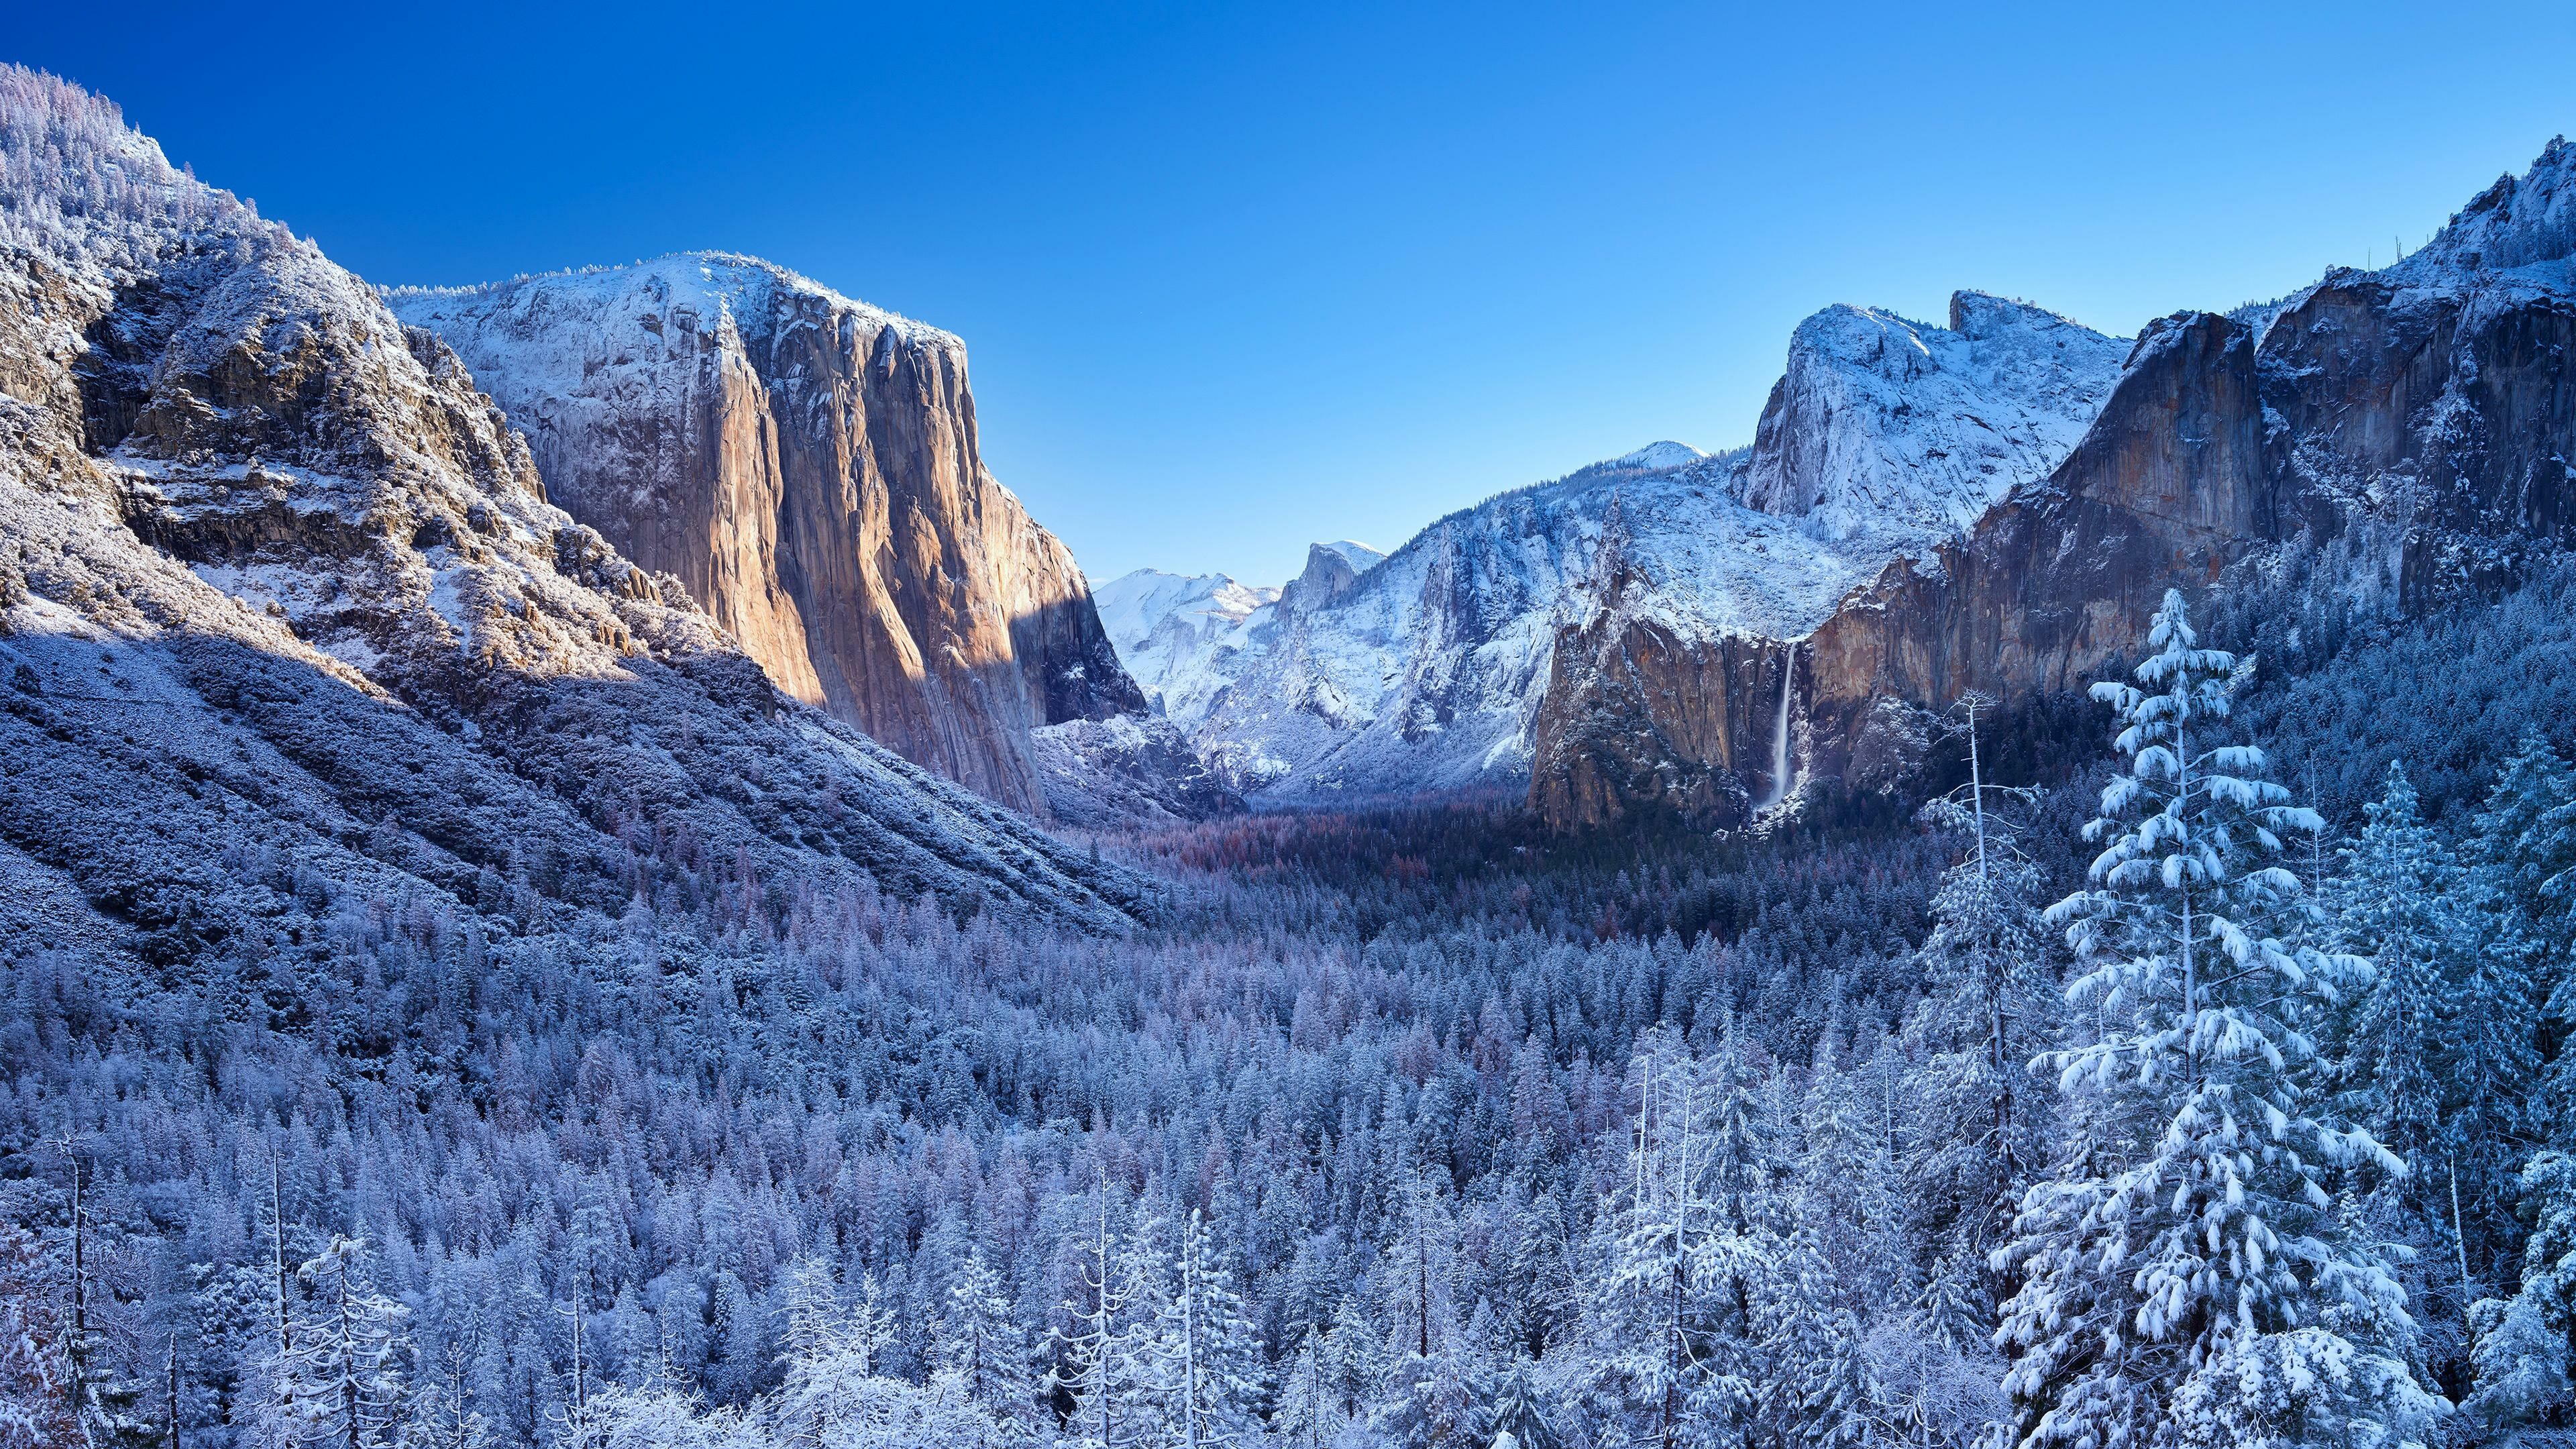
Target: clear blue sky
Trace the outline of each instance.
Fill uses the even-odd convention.
[[[1747,440],[1797,319],[1836,300],[1938,318],[1957,286],[2019,295],[2123,334],[2162,312],[2280,295],[2336,264],[2383,263],[2576,120],[2576,5],[2040,6],[1396,6],[1305,2],[1264,6],[1105,4],[772,8],[751,5],[453,8],[16,4],[0,52],[108,93],[169,150],[378,283],[452,283],[705,246],[754,252],[967,338],[990,463],[1098,578],[1146,565],[1279,581],[1312,539],[1351,536],[1388,548],[1449,508],[1667,436],[1714,448]]]

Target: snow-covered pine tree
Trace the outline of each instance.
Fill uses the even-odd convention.
[[[2077,1031],[2053,1059],[2071,1106],[2073,1141],[2056,1174],[2031,1188],[1994,1267],[2019,1279],[1998,1336],[2017,1355],[2006,1382],[2022,1410],[2026,1445],[2159,1443],[2179,1426],[2270,1425],[2281,1443],[2406,1441],[2436,1406],[2408,1371],[2404,1296],[2386,1263],[2337,1215],[2331,1184],[2347,1169],[2405,1170],[2369,1133],[2340,1124],[2322,1090],[2313,1033],[2344,993],[2367,980],[2367,964],[2309,943],[2319,915],[2294,874],[2275,863],[2286,836],[2320,824],[2263,775],[2260,748],[2220,743],[2239,663],[2233,654],[2199,647],[2178,590],[2155,613],[2136,684],[2096,683],[2092,694],[2114,710],[2129,767],[2107,787],[2086,838],[2106,841],[2085,888],[2050,908],[2082,966],[2069,991]]]
[[[1605,1224],[1603,1273],[1591,1297],[1587,1335],[1589,1391],[1628,1440],[1664,1448],[1714,1442],[1739,1431],[1756,1394],[1749,1307],[1766,1263],[1762,1243],[1748,1230],[1747,1184],[1767,1178],[1767,1165],[1747,1157],[1768,1150],[1770,1137],[1731,1037],[1710,1062],[1696,1061],[1669,1039],[1655,1034],[1642,1043],[1633,1067],[1638,1105],[1620,1202]]]
[[[1487,1443],[1497,1449],[1507,1444],[1520,1449],[1563,1449],[1566,1440],[1544,1410],[1528,1359],[1516,1359],[1498,1373],[1489,1418]]]
[[[2549,1060],[2550,1090],[2533,1096],[2520,1126],[2533,1141],[2555,1140],[2576,1128],[2576,1052],[2566,1049],[2576,1038],[2576,772],[2543,738],[2526,738],[2493,786],[2474,822],[2473,859],[2479,907],[2485,914],[2481,955],[2491,971],[2519,967],[2519,984],[2540,1006],[2535,1026],[2543,1056]]]
[[[1391,1370],[1382,1335],[1357,1295],[1345,1292],[1336,1304],[1334,1320],[1325,1343],[1320,1348],[1327,1382],[1334,1397],[1339,1417],[1346,1422],[1362,1419],[1379,1394]]]
[[[63,1331],[58,1310],[57,1278],[38,1238],[15,1223],[0,1221],[0,1449],[47,1449],[76,1442],[79,1431],[62,1351]]]
[[[1277,1405],[1269,1424],[1271,1440],[1285,1449],[1320,1449],[1336,1440],[1348,1418],[1334,1393],[1327,1366],[1331,1352],[1327,1334],[1310,1326],[1301,1337],[1296,1349],[1281,1366]]]
[[[299,1265],[295,1277],[306,1294],[305,1310],[294,1325],[291,1351],[280,1372],[280,1392],[287,1405],[289,1442],[305,1449],[374,1449],[389,1442],[404,1397],[403,1326],[409,1310],[376,1290],[368,1275],[363,1241],[336,1234],[323,1252]]]
[[[1910,1164],[1914,1200],[1927,1229],[1940,1235],[1927,1281],[1935,1294],[1925,1304],[1942,1331],[1959,1337],[1990,1332],[1993,1304],[1983,1263],[2045,1155],[2051,1087],[2028,1069],[2033,1056],[2054,1040],[2060,1004],[2036,901],[2039,874],[2019,847],[2017,833],[1993,803],[2028,805],[2032,791],[1991,787],[1984,776],[1976,726],[1985,701],[1973,695],[1962,702],[1972,769],[1968,805],[1945,799],[1935,815],[1970,835],[1971,849],[1943,878],[1933,903],[1931,931],[1915,955],[1928,992],[1908,1027],[1925,1058],[1919,1077],[1921,1151]]]
[[[2466,1407],[2479,1426],[2503,1436],[2517,1430],[2576,1425],[2576,1396],[2570,1396],[2571,1372],[2576,1372],[2576,1156],[2555,1148],[2536,1154],[2521,1177],[2524,1210],[2533,1229],[2525,1245],[2519,1291],[2509,1300],[2486,1299],[2473,1310],[2475,1390]]]
[[[1137,1297],[1147,1287],[1132,1275],[1133,1256],[1112,1238],[1110,1191],[1104,1175],[1096,1184],[1077,1257],[1075,1297],[1062,1305],[1064,1320],[1052,1329],[1054,1361],[1042,1383],[1042,1392],[1069,1397],[1072,1407],[1058,1441],[1068,1449],[1116,1449],[1145,1443],[1152,1416],[1138,1389],[1135,1358],[1138,1321],[1149,1309]]]
[[[2483,1290],[2514,1232],[2508,1207],[2536,1117],[2529,1085],[2539,1075],[2537,1002],[2521,931],[2489,929],[2511,914],[2493,899],[2491,879],[2426,824],[2402,764],[2391,763],[2381,799],[2366,806],[2367,824],[2358,839],[2341,852],[2343,870],[2333,884],[2334,922],[2340,945],[2371,958],[2375,976],[2342,1025],[2337,1074],[2338,1105],[2406,1161],[2413,1171],[2392,1192],[2407,1240],[2419,1246],[2422,1278],[2456,1324]]]
[[[970,1246],[949,1287],[947,1309],[938,1325],[935,1360],[942,1371],[957,1375],[964,1393],[995,1422],[995,1442],[1019,1443],[1034,1434],[1036,1427],[1036,1377],[1031,1368],[1025,1337],[1012,1314],[1012,1301],[999,1275],[979,1246]]]
[[[1387,1347],[1389,1361],[1370,1425],[1387,1443],[1406,1449],[1466,1449],[1482,1430],[1486,1391],[1484,1354],[1462,1329],[1453,1292],[1458,1225],[1446,1192],[1425,1171],[1414,1167],[1403,1174],[1390,1226],[1393,1239],[1381,1260],[1381,1287],[1392,1329]]]
[[[1200,1213],[1193,1209],[1179,1239],[1171,1299],[1163,1307],[1157,1329],[1158,1376],[1172,1402],[1173,1442],[1184,1449],[1248,1443],[1257,1431],[1257,1414],[1264,1392],[1264,1365],[1257,1335],[1227,1265],[1213,1247]]]
[[[876,1362],[893,1336],[893,1323],[882,1305],[874,1276],[865,1277],[855,1301],[845,1305],[828,1263],[811,1255],[793,1261],[785,1275],[783,1378],[771,1401],[771,1421],[781,1444],[800,1446],[829,1446],[872,1420],[886,1395],[886,1386],[876,1373]]]

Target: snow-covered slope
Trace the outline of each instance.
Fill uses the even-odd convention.
[[[1832,307],[1800,327],[1754,446],[1714,456],[1668,440],[1443,518],[1382,560],[1346,544],[1315,546],[1305,572],[1266,604],[1228,578],[1138,574],[1104,587],[1111,634],[1129,667],[1226,775],[1258,803],[1273,805],[1515,783],[1529,770],[1535,721],[1560,629],[1608,611],[1680,641],[1802,638],[1891,559],[1963,530],[2014,485],[2044,475],[2071,449],[2116,378],[2124,344],[2022,303],[1962,292],[1945,330],[1858,308]]]
[[[45,927],[171,962],[291,960],[308,946],[282,923],[276,895],[428,902],[483,919],[493,934],[600,933],[723,890],[756,911],[767,884],[809,900],[938,899],[1115,928],[1146,898],[1138,882],[782,695],[668,576],[645,572],[546,500],[525,447],[438,339],[396,321],[375,292],[301,240],[170,167],[108,104],[50,77],[0,66],[0,682],[0,842],[13,884],[83,907]]]
[[[1214,693],[1232,680],[1231,660],[1242,647],[1242,626],[1280,597],[1280,588],[1247,586],[1224,574],[1182,575],[1142,568],[1097,587],[1093,594],[1105,629],[1128,672],[1134,677],[1157,712],[1194,721],[1206,713]]]
[[[1759,422],[1753,453],[1734,484],[1741,502],[1774,515],[1797,519],[1818,536],[1840,539],[1877,534],[1914,538],[1967,529],[2016,482],[2044,475],[2071,451],[2109,394],[2129,345],[2027,304],[1975,292],[1955,293],[1946,330],[1866,307],[1833,306],[1804,321],[1793,334],[1787,367]]]

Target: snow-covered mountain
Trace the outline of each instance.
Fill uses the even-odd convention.
[[[176,170],[108,104],[52,77],[0,66],[0,690],[0,897],[42,901],[37,943],[76,946],[97,961],[207,962],[208,979],[291,961],[308,949],[286,906],[437,912],[498,936],[561,941],[613,932],[621,915],[676,902],[791,889],[805,902],[937,899],[1118,929],[1151,897],[1140,882],[784,695],[670,575],[646,572],[547,499],[526,447],[444,343],[397,320],[375,292],[282,227]]]
[[[1887,518],[1973,522],[1888,555],[1830,617],[1782,632],[1746,630],[1692,640],[1618,600],[1605,600],[1557,638],[1532,801],[1559,824],[1591,824],[1647,807],[1732,819],[1771,788],[1784,741],[1794,770],[1863,785],[1900,783],[1925,744],[1924,714],[1973,689],[2011,698],[2071,690],[2137,645],[2163,592],[2311,572],[2344,605],[2415,611],[2490,593],[2576,541],[2576,372],[2576,150],[2557,140],[2524,176],[2500,178],[2417,254],[2377,273],[2339,269],[2287,299],[2230,313],[2184,312],[2153,322],[2124,354],[2016,308],[1962,298],[1951,327],[1965,348],[1854,314],[1836,317],[1775,395],[1742,497],[1797,512],[1828,534]],[[1994,366],[2017,374],[1998,397],[1984,379]]]
[[[1786,373],[1775,386],[1758,427],[1755,446],[1734,487],[1741,501],[1833,539],[1875,534],[1917,539],[1968,529],[2014,482],[2044,474],[2070,452],[2101,407],[2119,373],[2128,345],[2026,304],[1973,291],[1953,295],[1947,328],[1935,328],[1874,309],[1836,305],[1804,321],[1793,334]]]
[[[2044,475],[2071,449],[2117,377],[2124,344],[2037,308],[1977,293],[1958,294],[1946,329],[1860,308],[1834,307],[1801,325],[1753,446],[1714,456],[1678,442],[1658,442],[1551,482],[1508,492],[1440,520],[1381,560],[1340,545],[1317,545],[1303,574],[1265,604],[1230,579],[1139,574],[1103,587],[1112,638],[1130,669],[1228,777],[1260,804],[1287,805],[1418,791],[1516,785],[1527,777],[1561,629],[1606,611],[1686,640],[1804,637],[1890,560],[1961,532],[2016,484]]]
[[[1031,732],[1048,725],[1141,712],[1145,702],[1117,664],[1072,556],[983,465],[964,343],[950,333],[855,301],[779,266],[748,257],[704,252],[458,289],[391,292],[395,313],[445,340],[525,435],[550,498],[646,568],[671,573],[787,692],[857,726],[899,753],[1016,808],[1043,815],[1048,806]]]
[[[1228,661],[1239,648],[1242,625],[1280,598],[1280,588],[1247,586],[1224,574],[1182,575],[1142,568],[1095,588],[1094,597],[1104,628],[1129,673],[1137,681],[1158,713],[1189,719],[1203,717],[1213,693],[1231,680]]]

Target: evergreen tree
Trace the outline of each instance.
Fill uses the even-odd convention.
[[[36,1236],[14,1223],[0,1221],[0,1449],[46,1449],[74,1442],[79,1433],[67,1366],[64,1361],[54,1273]]]
[[[1173,1441],[1183,1449],[1199,1449],[1246,1442],[1253,1433],[1264,1390],[1264,1367],[1255,1329],[1248,1320],[1232,1274],[1213,1248],[1199,1211],[1193,1210],[1181,1236],[1171,1299],[1162,1309],[1155,1348],[1159,1364],[1155,1373],[1173,1402],[1177,1433]]]
[[[936,1357],[940,1370],[956,1375],[966,1395],[995,1421],[997,1434],[1015,1443],[1035,1433],[1036,1377],[1031,1368],[1025,1339],[1012,1314],[1012,1304],[998,1273],[978,1246],[970,1247],[949,1288],[947,1312],[940,1321]]]
[[[1748,1229],[1754,1212],[1744,1203],[1748,1183],[1768,1179],[1767,1164],[1745,1159],[1768,1148],[1771,1134],[1755,1114],[1755,1101],[1730,1042],[1706,1065],[1658,1039],[1650,1039],[1636,1061],[1638,1106],[1622,1205],[1605,1227],[1606,1270],[1594,1293],[1589,1334],[1592,1389],[1630,1438],[1664,1448],[1713,1442],[1736,1430],[1757,1392],[1751,1359],[1753,1287],[1767,1267],[1764,1244]]]
[[[1340,1411],[1326,1374],[1327,1346],[1326,1333],[1310,1326],[1300,1337],[1298,1345],[1281,1366],[1276,1410],[1269,1425],[1272,1441],[1286,1449],[1319,1449],[1336,1439],[1346,1418]]]
[[[2193,1423],[2286,1423],[2410,1437],[2430,1407],[2405,1362],[2412,1324],[2389,1266],[2339,1218],[2330,1186],[2340,1169],[2405,1170],[2369,1133],[2338,1123],[2322,1093],[2313,1034],[2344,993],[2367,979],[2366,964],[2309,943],[2318,915],[2294,874],[2275,863],[2287,836],[2321,824],[2266,778],[2260,748],[2219,743],[2235,682],[2236,657],[2198,645],[2177,590],[2155,614],[2135,686],[2104,681],[2091,692],[2114,710],[2128,769],[2110,783],[2085,838],[2105,842],[2085,888],[2050,908],[2082,966],[2069,991],[2078,1031],[2053,1059],[2072,1101],[2074,1141],[2055,1176],[2031,1188],[1995,1266],[2019,1278],[1998,1335],[2019,1354],[2008,1375],[2030,1444],[2145,1443],[2187,1410]]]
[[[1097,1183],[1077,1258],[1076,1296],[1061,1307],[1066,1320],[1054,1329],[1054,1362],[1044,1382],[1045,1392],[1070,1399],[1071,1408],[1059,1440],[1071,1449],[1119,1449],[1150,1444],[1160,1422],[1152,1396],[1155,1386],[1139,1361],[1140,1328],[1159,1305],[1152,1301],[1150,1274],[1137,1271],[1143,1258],[1130,1234],[1125,1243],[1112,1239],[1109,1188],[1104,1178]]]
[[[2484,1300],[2474,1309],[2476,1389],[2467,1406],[2483,1427],[2501,1432],[2576,1423],[2576,1402],[2570,1392],[2571,1367],[2576,1365],[2576,1157],[2555,1149],[2537,1154],[2523,1174],[2521,1185],[2531,1232],[2525,1246],[2519,1289],[2510,1300]]]
[[[2380,800],[2366,806],[2367,825],[2343,855],[2344,871],[2334,884],[2335,926],[2342,945],[2371,959],[2374,977],[2353,1005],[2342,1034],[2336,1084],[2341,1110],[2408,1162],[2411,1173],[2395,1186],[2406,1237],[2427,1261],[2418,1267],[2460,1320],[2513,1232],[2507,1207],[2533,1119],[2529,1085],[2539,1073],[2536,1000],[2519,931],[2489,932],[2500,916],[2486,872],[2472,865],[2425,823],[2403,766],[2392,762]]]
[[[376,1290],[367,1275],[364,1242],[335,1235],[323,1252],[299,1264],[294,1277],[306,1296],[303,1312],[294,1323],[290,1350],[279,1371],[279,1395],[287,1408],[286,1441],[303,1449],[374,1449],[389,1442],[404,1399],[403,1326],[409,1310]]]

